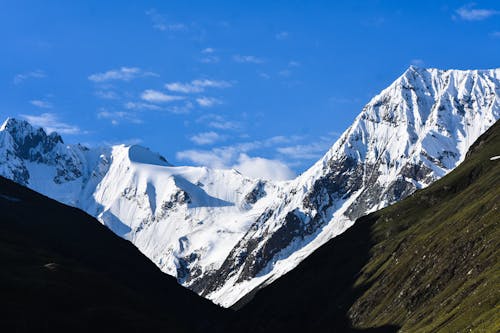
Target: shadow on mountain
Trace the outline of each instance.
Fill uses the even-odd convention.
[[[369,262],[371,250],[375,243],[372,238],[371,221],[366,218],[360,220],[346,232],[338,236],[332,241],[321,247],[290,272],[270,285],[246,297],[232,307],[240,309],[234,314],[237,318],[233,328],[238,331],[253,332],[396,332],[399,328],[395,326],[386,326],[364,330],[353,328],[347,315],[350,308],[369,286],[355,286],[356,281],[364,266]],[[248,318],[253,318],[249,323]]]

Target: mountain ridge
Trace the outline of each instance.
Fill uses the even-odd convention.
[[[232,170],[213,170],[201,167],[173,167],[154,154],[139,154],[142,160],[153,164],[135,163],[130,158],[131,147],[119,146],[91,149],[78,145],[65,145],[54,137],[53,149],[47,154],[53,159],[44,162],[37,159],[44,146],[33,146],[28,155],[9,138],[3,125],[0,134],[0,160],[10,162],[0,165],[0,173],[62,202],[81,208],[97,218],[116,233],[132,242],[165,272],[176,277],[183,285],[223,306],[229,306],[259,286],[268,284],[290,270],[322,244],[349,228],[357,217],[396,202],[445,175],[462,161],[470,144],[500,117],[500,69],[480,71],[446,71],[410,67],[402,76],[368,103],[351,125],[320,161],[294,180],[282,183],[248,178]],[[27,182],[27,173],[34,183]]]

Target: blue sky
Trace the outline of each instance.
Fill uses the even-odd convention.
[[[81,142],[93,146],[113,143],[139,143],[159,152],[175,165],[204,165],[227,168],[234,167],[247,174],[279,179],[289,178],[302,172],[321,156],[350,124],[368,100],[392,82],[412,64],[423,67],[467,69],[494,68],[500,65],[500,3],[496,1],[355,1],[118,1],[16,1],[0,1],[0,90],[0,117],[21,117],[50,130],[58,130],[68,143]]]

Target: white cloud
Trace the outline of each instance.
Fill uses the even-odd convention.
[[[250,157],[245,153],[239,152],[238,147],[230,147],[216,148],[209,150],[189,150],[178,152],[176,155],[177,159],[184,160],[188,160],[196,164],[220,169],[235,169],[247,176],[253,178],[261,178],[275,180],[285,180],[293,178],[295,174],[286,164],[278,160],[262,158],[263,157]]]
[[[211,131],[210,132],[206,132],[200,133],[191,137],[190,140],[196,144],[201,145],[206,145],[215,143],[224,139],[224,137],[215,132]]]
[[[299,67],[301,66],[300,62],[292,60],[293,61],[289,61],[288,66],[291,67]]]
[[[286,31],[282,31],[278,33],[275,36],[276,39],[279,40],[283,40],[288,39],[289,35],[290,34]]]
[[[194,107],[193,103],[189,101],[188,101],[183,105],[179,105],[169,106],[166,110],[174,114],[185,114],[190,113],[190,112]]]
[[[267,80],[271,78],[271,77],[268,73],[260,72],[258,75],[262,78]]]
[[[185,99],[184,97],[180,96],[178,96],[168,95],[156,90],[149,89],[144,91],[141,95],[142,99],[148,102],[155,103],[164,103],[181,100]]]
[[[260,178],[279,181],[291,179],[295,177],[295,173],[285,164],[278,160],[267,159],[259,157],[250,157],[245,154],[240,154],[237,164],[233,165],[233,168],[245,175],[252,178]]]
[[[460,8],[455,11],[459,18],[463,20],[470,21],[477,21],[484,20],[496,15],[500,15],[500,11],[491,9],[481,9],[473,8],[476,4],[470,4]]]
[[[197,79],[188,83],[174,82],[165,84],[166,89],[173,92],[184,93],[198,93],[202,92],[207,88],[227,88],[232,86],[231,82],[205,79]]]
[[[287,160],[312,160],[317,159],[323,156],[333,144],[338,137],[340,133],[332,132],[327,135],[323,136],[309,144],[301,144],[289,146],[279,147],[275,150],[279,153],[286,156]],[[297,137],[297,141],[302,138]]]
[[[210,107],[214,106],[218,104],[222,104],[222,102],[218,99],[211,97],[198,97],[200,98],[196,98],[196,102],[202,107]]]
[[[152,104],[148,103],[136,102],[128,102],[124,104],[124,106],[125,108],[131,110],[162,110],[160,109],[162,108],[157,105]]]
[[[111,90],[98,90],[94,92],[96,93],[95,94],[98,98],[110,100],[118,99],[118,94],[115,92]]]
[[[116,125],[123,121],[132,123],[139,124],[143,123],[143,121],[137,117],[137,115],[131,112],[123,111],[110,111],[104,108],[101,108],[97,115],[98,119],[105,119],[110,120],[111,124]]]
[[[251,55],[237,55],[233,56],[233,58],[234,61],[240,63],[250,63],[259,64],[264,63],[264,59]]]
[[[92,74],[87,78],[91,81],[98,83],[110,81],[130,81],[137,78],[141,77],[152,76],[159,76],[156,74],[151,72],[143,71],[142,69],[135,67],[120,67],[122,68],[110,70],[105,72]]]
[[[270,159],[259,157],[249,157],[248,153],[259,149],[273,147],[280,144],[289,144],[302,138],[295,136],[288,137],[282,136],[275,136],[266,139],[244,142],[232,145],[220,147],[215,147],[208,150],[202,150],[196,149],[181,151],[176,154],[177,159],[190,161],[195,164],[224,169],[233,168],[250,177],[259,177],[278,180],[289,179],[295,175],[284,162],[274,159]]]
[[[321,157],[328,149],[331,145],[331,143],[325,143],[321,142],[319,143],[315,143],[302,145],[298,145],[285,147],[281,147],[277,148],[278,152],[290,158],[295,159],[316,159]]]
[[[60,121],[57,115],[53,113],[44,113],[40,115],[28,115],[24,114],[20,115],[33,125],[42,127],[48,132],[57,132],[60,134],[74,135],[75,134],[81,134],[83,133],[78,126],[68,124]]]
[[[46,76],[45,72],[40,70],[36,70],[34,71],[28,72],[15,75],[13,80],[14,84],[19,84],[26,80],[31,78],[38,79],[45,78]]]
[[[205,54],[211,54],[215,52],[215,50],[213,48],[209,47],[204,49],[200,52],[202,53]]]
[[[491,33],[490,36],[494,38],[500,38],[500,31],[495,31]]]
[[[209,55],[200,59],[200,62],[208,64],[218,63],[220,60],[221,59],[217,56],[213,55]]]
[[[226,120],[225,118],[219,115],[213,114],[207,114],[197,119],[198,124],[199,123],[204,123],[209,127],[221,130],[232,130],[236,129],[240,127],[240,123]]]
[[[197,165],[207,166],[213,168],[224,169],[228,168],[228,164],[233,158],[234,152],[229,149],[219,148],[215,148],[211,150],[189,150],[181,151],[176,153],[176,158],[180,160],[187,160],[192,162]]]
[[[147,11],[146,12],[146,16],[147,14],[150,18],[153,24],[153,28],[162,31],[168,31],[173,32],[186,31],[189,29],[188,28],[185,24],[181,23],[177,23],[167,22],[166,18],[162,15],[155,9],[151,9]]]
[[[41,100],[31,100],[30,103],[31,104],[35,106],[40,108],[49,109],[53,107],[53,106],[50,102]]]

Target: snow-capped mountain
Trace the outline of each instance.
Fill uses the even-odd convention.
[[[8,119],[0,129],[0,174],[62,202],[78,207],[95,216],[116,233],[132,242],[166,273],[176,276],[180,283],[221,305],[230,306],[255,288],[268,284],[295,267],[302,259],[328,240],[346,230],[357,217],[400,200],[448,173],[462,161],[469,146],[500,117],[500,70],[468,71],[410,68],[402,76],[368,103],[353,123],[320,161],[296,179],[288,182],[274,182],[246,178],[234,170],[213,170],[202,167],[173,167],[162,157],[140,146],[117,146],[91,149],[78,145],[65,145],[60,136],[54,133],[49,135],[23,121]]]

